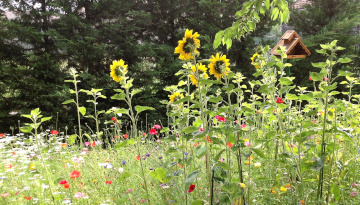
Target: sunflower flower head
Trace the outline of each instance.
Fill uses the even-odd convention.
[[[184,60],[188,60],[193,59],[195,54],[199,53],[197,49],[200,47],[200,40],[198,39],[196,39],[200,36],[196,31],[193,35],[193,30],[190,30],[186,29],[185,35],[183,39],[179,41],[178,40],[178,45],[175,49],[175,52],[173,53],[178,53],[180,54],[179,59]]]
[[[191,81],[194,86],[195,84],[197,88],[198,86],[198,80],[201,79],[207,79],[209,77],[207,73],[207,69],[206,66],[200,63],[200,64],[193,65],[191,68],[192,70],[189,76]]]
[[[119,82],[124,79],[125,79],[125,75],[127,74],[128,69],[128,65],[126,65],[124,61],[122,59],[118,61],[113,61],[113,63],[110,67],[111,70],[110,75],[113,79],[114,81]]]
[[[173,94],[169,96],[170,98],[170,102],[174,102],[183,98],[184,98],[184,95],[182,93],[178,92],[174,92]]]
[[[230,66],[229,59],[226,58],[226,55],[221,55],[218,53],[217,52],[216,56],[212,56],[210,60],[212,62],[208,65],[209,69],[209,73],[213,75],[214,75],[218,80],[221,76],[223,79],[224,75],[228,75],[230,71],[229,64]]]
[[[265,64],[265,62],[263,61],[259,61],[260,54],[256,52],[250,59],[252,60],[251,64],[254,65],[255,68],[257,69],[262,68]]]

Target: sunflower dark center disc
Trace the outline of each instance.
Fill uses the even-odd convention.
[[[222,66],[225,64],[221,61],[218,61],[216,62],[214,67],[216,72],[218,73],[222,73]]]
[[[120,66],[117,66],[115,69],[115,73],[117,76],[121,76],[123,72],[122,71]]]
[[[186,53],[191,53],[192,48],[191,50],[191,48],[194,44],[195,43],[193,39],[194,38],[187,38],[185,43],[183,49],[185,52]]]

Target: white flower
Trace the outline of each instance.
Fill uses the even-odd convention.
[[[125,170],[124,169],[120,167],[119,170],[120,174],[121,173]]]

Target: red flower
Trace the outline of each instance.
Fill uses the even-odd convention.
[[[157,130],[155,129],[150,129],[150,134],[156,135],[157,134],[158,134]]]
[[[246,128],[247,126],[248,125],[244,124],[239,127],[241,128]]]
[[[323,80],[329,81],[329,79],[325,77],[323,77]]]
[[[215,118],[219,121],[222,122],[226,122],[226,119],[225,118],[220,116],[216,116]]]
[[[71,172],[70,175],[71,178],[76,178],[80,177],[80,171],[77,171],[75,170]]]
[[[50,133],[51,134],[58,135],[59,133],[59,132],[55,130],[51,130]]]
[[[203,132],[204,132],[204,128],[200,128],[200,131]]]
[[[1,139],[4,135],[4,133],[1,133],[0,136]]]
[[[146,133],[141,134],[144,136],[146,136]]]
[[[135,157],[137,158],[135,159],[140,160],[140,156],[139,155]]]
[[[312,79],[313,78],[309,77],[309,80],[312,81]]]
[[[33,198],[29,196],[25,196],[25,198],[24,196],[25,200],[31,200]]]
[[[208,135],[207,137],[207,141],[211,143],[213,142],[209,137]],[[205,138],[204,139],[205,141]]]
[[[194,146],[196,147],[201,143],[195,143]]]
[[[62,180],[64,181],[60,181],[59,184],[63,185],[64,184],[68,184],[68,181],[66,180]]]
[[[276,103],[284,103],[284,101],[282,101],[282,99],[283,98],[277,97]]]
[[[178,163],[177,162],[177,166],[181,168],[183,168],[183,166]]]
[[[229,142],[228,143],[227,141],[226,146],[230,148],[233,147],[233,144]]]
[[[91,143],[91,147],[95,147],[96,143],[95,141]]]
[[[193,191],[194,191],[195,187],[195,185],[193,184],[191,184],[187,192],[190,193]]]
[[[65,184],[63,185],[65,189],[69,189],[70,185],[69,184]]]
[[[127,136],[129,135],[125,134],[123,135],[124,139],[127,139],[129,137]]]
[[[110,185],[112,182],[113,181],[106,181],[105,183]]]

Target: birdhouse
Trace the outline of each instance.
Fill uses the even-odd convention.
[[[311,53],[304,44],[301,40],[300,36],[298,35],[296,31],[292,30],[287,30],[281,38],[280,40],[270,52],[270,54],[274,55],[275,56],[280,57],[280,54],[275,50],[277,50],[279,46],[281,46],[285,47],[287,56],[287,59],[298,58],[306,58],[306,57],[311,55]]]

